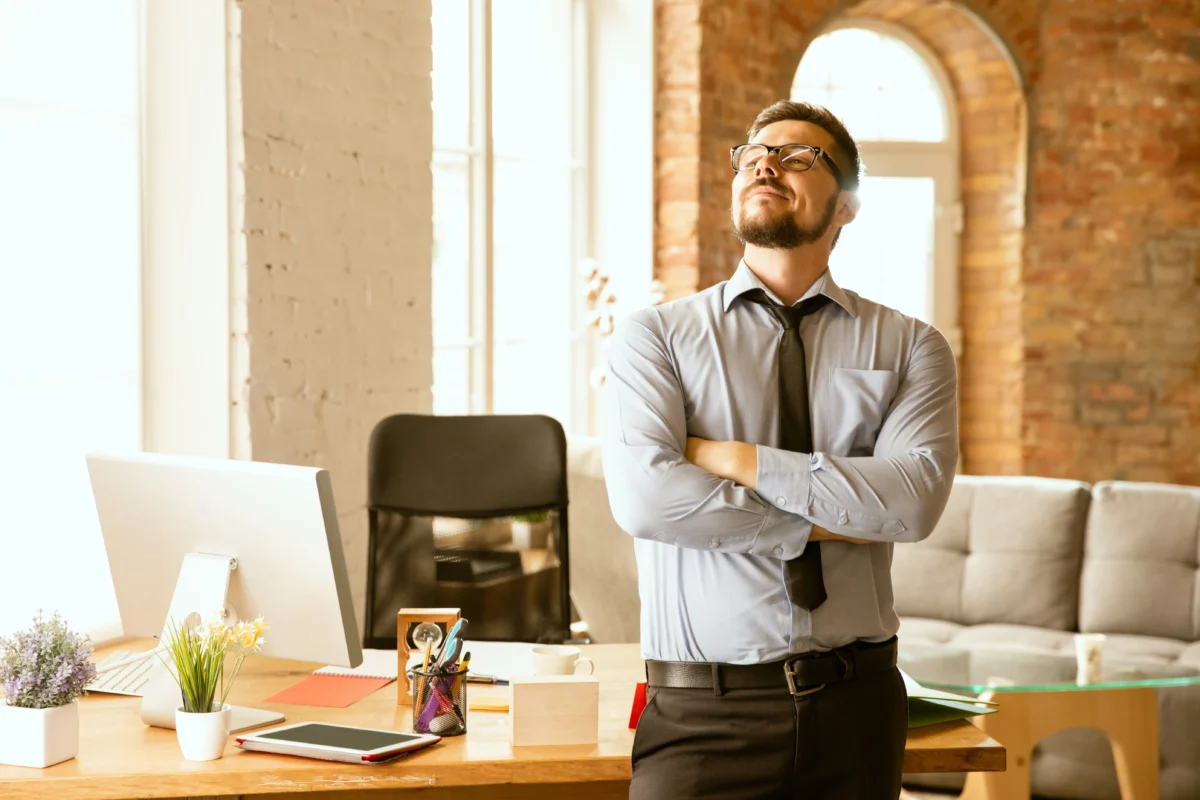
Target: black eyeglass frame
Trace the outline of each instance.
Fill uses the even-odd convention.
[[[844,186],[844,180],[843,173],[826,151],[820,147],[803,144],[793,143],[772,147],[760,144],[749,143],[730,148],[730,161],[731,167],[735,173],[747,171],[751,168],[738,170],[736,166],[737,162],[737,151],[747,147],[760,147],[766,150],[764,158],[774,153],[782,168],[790,171],[801,172],[808,171],[816,164],[818,159],[823,158],[829,167],[839,186]],[[788,148],[797,148],[811,150],[814,154],[812,162],[801,170],[786,165],[790,162],[785,162],[780,155],[781,151]]]

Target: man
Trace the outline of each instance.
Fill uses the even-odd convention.
[[[958,455],[955,362],[949,346],[937,329],[838,287],[828,269],[829,254],[842,228],[855,219],[861,165],[856,144],[838,119],[822,107],[782,101],[762,111],[749,131],[749,144],[733,148],[732,218],[746,252],[731,279],[687,298],[637,311],[619,325],[610,342],[603,419],[604,469],[614,518],[635,540],[642,608],[642,644],[647,664],[648,702],[636,732],[631,798],[897,798],[907,727],[907,701],[898,670],[890,566],[893,544],[920,540],[933,531],[947,500]]]

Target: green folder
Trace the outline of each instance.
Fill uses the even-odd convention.
[[[923,686],[901,670],[905,685],[909,707],[909,727],[914,728],[996,712],[997,703],[993,701],[984,701]]]

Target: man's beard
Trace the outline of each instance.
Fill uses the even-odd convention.
[[[773,249],[793,249],[820,239],[830,227],[836,208],[838,192],[831,195],[820,217],[815,224],[809,227],[801,227],[790,212],[785,212],[763,218],[747,219],[744,200],[740,218],[731,214],[735,233],[744,244]],[[744,194],[764,185],[783,191],[782,187],[768,181],[760,181],[746,188]]]

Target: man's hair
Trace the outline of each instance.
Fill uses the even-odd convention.
[[[832,136],[840,153],[831,154],[843,173],[844,182],[841,188],[852,192],[858,189],[862,171],[861,159],[857,145],[840,119],[826,108],[812,103],[783,100],[777,102],[760,112],[747,133],[751,140],[764,128],[773,123],[787,120],[809,122],[823,129]]]

